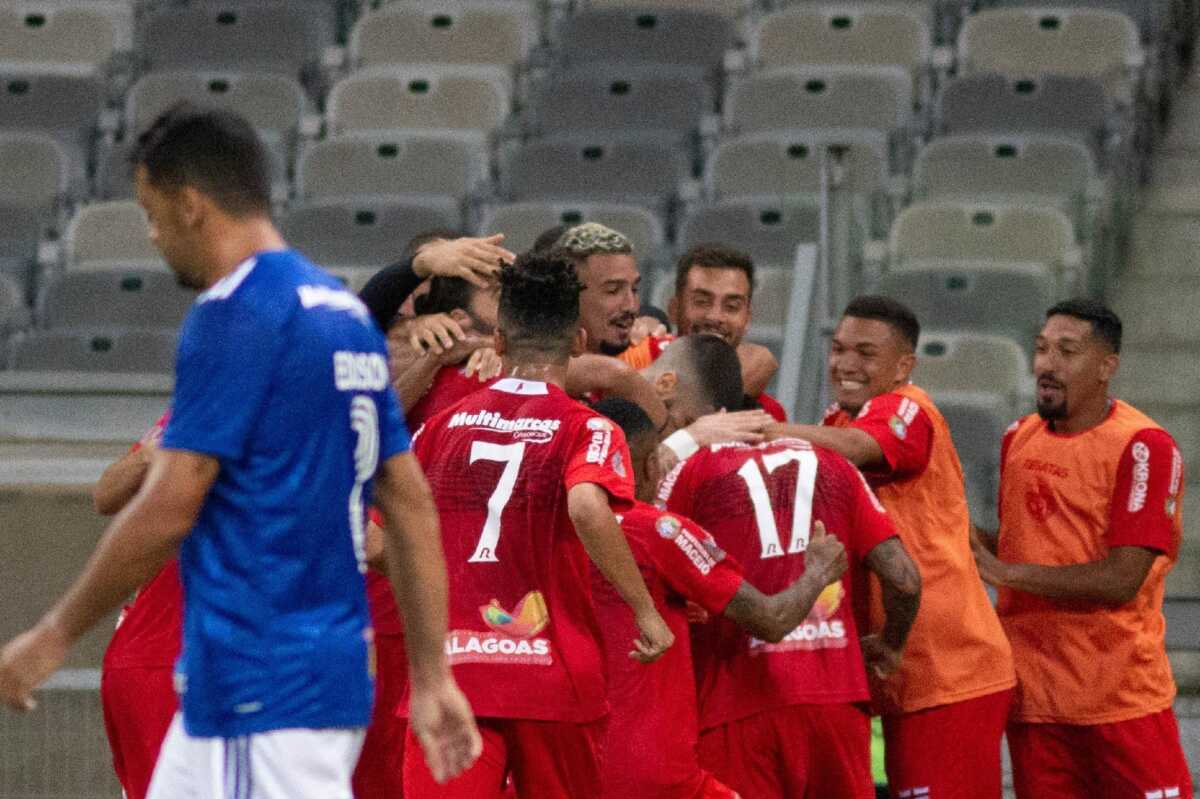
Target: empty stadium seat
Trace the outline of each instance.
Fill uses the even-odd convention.
[[[35,331],[10,341],[8,359],[9,369],[24,371],[65,371],[131,373],[169,373],[173,372],[178,335],[173,331],[138,330],[110,331],[55,331]]]
[[[400,257],[407,242],[418,234],[434,230],[458,230],[461,226],[461,219],[440,209],[417,204],[356,203],[347,201],[316,203],[292,208],[281,220],[281,230],[287,242],[321,267],[332,269],[363,268],[371,270],[372,274]]]
[[[395,130],[430,129],[473,133],[482,138],[500,127],[509,113],[511,103],[506,85],[495,78],[452,66],[431,66],[427,67],[392,67],[368,69],[354,73],[335,84],[327,99],[328,129],[333,133]]]
[[[802,4],[767,15],[754,29],[750,44],[752,58],[762,69],[795,66],[833,65],[861,67],[897,66],[907,71],[915,83],[930,59],[931,43],[930,33],[924,21],[909,13],[885,7],[830,3],[816,6]]]
[[[200,106],[227,109],[245,117],[268,142],[287,143],[295,135],[306,109],[304,90],[294,78],[278,74],[238,72],[203,72],[182,70],[153,72],[145,75],[131,88],[126,100],[125,121],[127,130],[137,132],[146,130],[159,115],[178,102],[187,101]]]
[[[783,202],[773,198],[746,198],[719,202],[693,209],[684,220],[678,234],[678,249],[683,251],[693,246],[706,243],[719,243],[748,253],[758,266],[791,269],[794,263],[797,244],[817,242],[819,235],[819,209],[812,203]]]
[[[611,202],[640,204],[656,207],[662,206],[677,190],[679,183],[686,175],[686,164],[678,148],[652,141],[638,140],[592,140],[556,137],[529,142],[510,156],[503,170],[502,178],[505,195],[509,200],[548,200],[576,202]]]
[[[1080,7],[1067,8],[1016,8],[986,9],[966,18],[959,39],[959,69],[963,74],[996,73],[1019,77],[1048,73],[1094,78],[1103,82],[1110,92],[1130,99],[1131,83],[1144,58],[1137,28],[1130,18],[1121,13]]]
[[[655,258],[665,244],[665,233],[662,219],[648,208],[624,204],[526,202],[495,206],[486,210],[480,228],[480,235],[505,234],[504,246],[517,253],[528,250],[542,232],[559,225],[572,226],[590,221],[598,222],[621,232],[632,241],[638,260],[644,264],[646,258]]]
[[[356,67],[438,64],[472,65],[507,76],[517,64],[523,61],[536,40],[535,17],[527,3],[468,0],[449,7],[445,3],[422,2],[393,3],[364,14],[355,25],[349,37],[349,52],[352,65]]]
[[[117,31],[113,21],[103,10],[93,9],[82,3],[70,5],[44,4],[36,2],[0,6],[0,65],[7,69],[16,67],[39,71],[50,71],[57,69],[101,71],[105,69],[117,46]]]
[[[784,132],[752,135],[722,141],[708,162],[705,181],[713,197],[722,199],[755,196],[777,196],[783,198],[807,198],[816,201],[821,192],[821,148],[832,145],[844,149],[843,163],[846,167],[847,182],[845,188],[856,194],[869,195],[887,191],[889,182],[884,143],[879,141],[857,140],[851,135],[839,138],[835,133],[826,138],[817,133],[797,131],[791,134]]]
[[[66,148],[79,173],[86,166],[88,150],[104,101],[104,82],[95,73],[83,70],[30,73],[17,70],[7,70],[0,66],[0,131],[29,131],[50,134]]]
[[[721,16],[731,20],[735,20],[746,14],[754,4],[748,0],[587,0],[587,7],[594,9],[632,9],[646,11],[686,10]]]
[[[712,110],[713,104],[707,84],[688,73],[676,73],[664,68],[634,68],[586,66],[551,74],[534,89],[527,117],[530,132],[540,135],[571,134],[601,135],[605,132],[625,135],[659,137],[669,140],[682,140],[698,129],[705,114]]]
[[[911,124],[913,113],[913,94],[911,78],[905,70],[897,67],[865,68],[845,71],[823,67],[789,67],[748,74],[737,81],[730,90],[725,105],[726,129],[743,134],[788,129],[851,131],[874,131],[883,134],[906,128]]]
[[[258,2],[221,2],[214,0],[178,6],[163,6],[150,11],[144,24],[144,42],[141,52],[151,70],[173,69],[276,72],[298,77],[310,65],[319,60],[323,46],[329,43],[319,3],[308,3],[301,9],[294,1],[262,0]]]
[[[978,392],[993,395],[1007,401],[1013,419],[1022,409],[1021,404],[1030,387],[1030,365],[1021,346],[1009,337],[984,335],[966,331],[951,331],[923,330],[919,342],[917,364],[912,375],[913,381],[934,396],[946,392]]]
[[[66,272],[51,278],[41,293],[38,305],[39,326],[50,329],[117,329],[150,328],[175,329],[182,322],[195,298],[194,293],[177,285],[174,274],[162,269],[130,269]]]
[[[27,209],[36,214],[43,225],[49,221],[63,199],[69,194],[71,173],[68,157],[62,146],[46,134],[14,132],[0,134],[0,204]]]
[[[1084,8],[1104,10],[1125,14],[1136,24],[1144,40],[1150,40],[1159,35],[1170,19],[1170,0],[1087,0],[1083,3],[1078,0],[986,0],[980,4],[986,7],[1007,8],[1030,8],[1042,10],[1055,9],[1075,9]]]
[[[420,199],[454,210],[486,175],[482,153],[470,143],[460,140],[418,135],[346,134],[311,144],[302,154],[297,169],[297,194],[303,200],[352,199],[358,203],[367,198],[392,202],[408,199]]]
[[[751,328],[747,337],[754,341],[776,343],[782,340],[788,314],[794,269],[770,266],[761,267],[756,264],[754,289],[751,300],[752,310]],[[675,269],[662,269],[654,275],[652,292],[643,291],[643,295],[650,297],[650,301],[659,308],[667,308],[675,293]]]
[[[932,393],[932,397],[947,423],[962,466],[968,503],[973,521],[987,529],[997,529],[997,504],[999,485],[1000,448],[1004,432],[1015,418],[1006,400],[997,396],[976,392],[941,391]]]
[[[939,120],[942,131],[947,134],[991,133],[1017,135],[1032,133],[1069,137],[1085,143],[1097,151],[1101,146],[1111,110],[1103,85],[1093,78],[1048,74],[1017,78],[999,74],[989,73],[966,76],[949,83],[941,93]]]
[[[89,270],[167,269],[161,255],[149,238],[149,227],[144,211],[134,202],[128,201],[93,203],[80,207],[68,226],[66,235],[67,253],[67,269],[76,271]]]
[[[918,153],[913,175],[913,192],[919,198],[961,200],[967,202],[1014,202],[1052,205],[1070,214],[1080,226],[1080,236],[1086,235],[1088,198],[1096,192],[1096,170],[1093,157],[1087,146],[1073,139],[1035,134],[1016,136],[977,134],[936,138]]]
[[[574,66],[599,63],[620,64],[624,66],[657,64],[692,70],[698,76],[714,73],[722,66],[725,52],[734,42],[733,27],[729,18],[693,9],[661,9],[607,8],[583,10],[564,19],[559,31],[559,47],[568,64]]]

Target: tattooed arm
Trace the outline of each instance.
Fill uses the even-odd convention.
[[[901,652],[916,617],[920,602],[921,578],[917,567],[898,537],[892,537],[875,546],[866,556],[866,565],[880,578],[886,619],[883,630],[878,634],[864,636],[861,643],[868,668],[882,678],[894,672],[899,665]]]

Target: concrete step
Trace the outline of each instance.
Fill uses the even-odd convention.
[[[1132,247],[1129,268],[1125,276],[1132,279],[1151,277],[1194,277],[1200,274],[1200,216],[1192,217],[1182,215],[1162,214],[1146,211],[1138,214],[1134,221],[1132,235]]]
[[[1138,407],[1191,406],[1200,398],[1200,361],[1191,347],[1162,347],[1150,349],[1148,344],[1126,347],[1122,353],[1120,367],[1112,388],[1114,394]]]
[[[1131,346],[1145,343],[1157,346],[1180,344],[1194,345],[1200,342],[1200,321],[1195,312],[1200,306],[1200,281],[1183,277],[1172,278],[1127,275],[1119,279],[1110,294],[1111,304],[1124,322],[1125,339]]]

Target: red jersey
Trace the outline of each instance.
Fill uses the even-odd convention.
[[[804,556],[813,520],[818,520],[845,545],[852,565],[840,581],[825,589],[805,621],[776,645],[755,638],[730,621],[722,618],[698,628],[693,638],[702,730],[771,709],[799,704],[823,704],[867,701],[868,690],[852,601],[865,584],[863,560],[874,547],[897,533],[860,473],[840,455],[799,440],[784,439],[759,445],[721,444],[701,450],[670,472],[660,488],[660,499],[668,509],[690,517],[710,531],[721,546],[743,565],[747,579],[767,595],[784,589],[804,573]]]
[[[181,648],[183,594],[177,559],[172,559],[153,577],[140,588],[132,602],[124,608],[117,622],[117,627],[105,653],[103,663],[104,669],[131,668],[173,668]],[[170,415],[168,410],[129,451],[136,452],[144,443],[160,440]]]
[[[473,393],[495,381],[481,382],[476,377],[466,377],[461,366],[447,366],[438,371],[430,388],[416,405],[405,416],[409,430],[416,431],[428,419]],[[366,588],[373,629],[377,635],[401,636],[403,632],[402,622],[388,578],[375,569],[369,569],[366,576]],[[377,524],[382,524],[373,508],[370,517]]]
[[[697,761],[696,748],[699,735],[695,686],[685,602],[690,600],[719,617],[744,581],[739,567],[717,547],[714,538],[690,520],[639,502],[633,509],[621,515],[621,525],[654,602],[675,636],[675,644],[656,662],[644,665],[628,657],[632,641],[640,635],[632,611],[593,567],[593,588],[596,610],[604,637],[611,707],[605,751],[605,797],[645,797],[694,795],[705,778]]]
[[[785,409],[775,398],[764,392],[754,399],[761,409],[770,415],[778,422],[782,424],[787,423],[787,414]]]
[[[415,438],[415,451],[426,472],[439,513],[450,584],[450,628],[445,647],[456,678],[478,716],[584,723],[600,719],[607,709],[600,635],[591,602],[589,561],[567,512],[567,494],[572,487],[589,482],[605,489],[617,510],[627,509],[634,496],[628,449],[621,431],[555,385],[507,378],[465,399],[428,421]]]

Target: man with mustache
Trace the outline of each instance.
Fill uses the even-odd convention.
[[[998,612],[1012,647],[1019,683],[1007,732],[1018,799],[1053,796],[1068,799],[1102,796],[1192,797],[1192,784],[1172,706],[1176,691],[1165,649],[1162,611],[1165,577],[1177,559],[1182,533],[1183,461],[1174,439],[1148,416],[1109,394],[1109,383],[1119,367],[1123,323],[1108,307],[1091,299],[1072,299],[1051,307],[1036,342],[1037,411],[1011,425],[1002,443],[999,535],[986,535],[975,551],[983,578],[1000,589]]]

